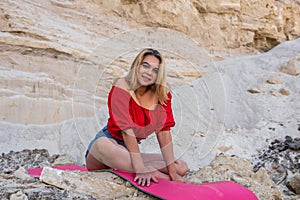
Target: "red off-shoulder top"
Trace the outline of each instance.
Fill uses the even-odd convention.
[[[123,140],[121,131],[132,128],[138,141],[147,138],[151,133],[156,132],[156,133],[163,130],[170,130],[171,127],[175,126],[175,123],[172,111],[171,102],[172,96],[170,92],[168,94],[168,99],[165,105],[158,104],[155,109],[151,110],[143,107],[138,104],[132,97],[129,92],[121,88],[114,86],[113,85],[109,93],[108,100],[109,117],[107,125],[108,130],[111,135],[116,139]]]

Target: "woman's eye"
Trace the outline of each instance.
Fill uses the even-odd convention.
[[[141,65],[145,68],[150,68],[150,65],[146,63],[144,63]]]
[[[156,73],[160,72],[159,71],[159,69],[154,69],[153,71]]]

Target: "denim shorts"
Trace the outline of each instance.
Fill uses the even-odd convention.
[[[113,138],[113,137],[109,132],[107,128],[107,126],[104,127],[104,128],[97,133],[95,137],[90,143],[87,149],[85,156],[86,159],[87,157],[89,152],[92,146],[97,139],[101,137],[105,137],[110,138],[115,140],[118,144],[123,146],[126,147],[124,141]]]

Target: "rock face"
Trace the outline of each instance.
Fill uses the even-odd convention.
[[[233,49],[241,47],[247,48],[251,47],[260,51],[265,51],[286,40],[294,39],[299,36],[300,30],[300,20],[298,16],[300,15],[300,1],[285,1],[265,0],[261,1],[239,0],[219,0],[205,1],[201,0],[175,1],[161,1],[157,0],[153,1],[122,1],[116,0],[109,4],[105,4],[110,8],[118,15],[152,27],[165,27],[183,32],[195,39],[203,46],[212,51],[216,51],[228,48]]]
[[[226,55],[232,55],[237,48],[239,53],[244,48],[252,52],[256,50],[267,50],[284,41],[294,39],[300,35],[299,16],[299,0],[281,1],[274,1],[268,0],[251,2],[247,0],[239,1],[234,0],[222,1],[159,1],[123,1],[118,0],[110,1],[53,1],[4,1],[1,5],[2,14],[0,19],[1,71],[1,111],[1,121],[25,124],[45,124],[62,122],[73,117],[72,107],[76,106],[80,113],[80,117],[92,116],[94,106],[87,106],[87,102],[95,102],[96,106],[104,103],[108,85],[99,85],[100,89],[91,88],[87,90],[86,85],[76,84],[78,88],[74,88],[74,82],[81,68],[88,68],[83,74],[89,77],[93,74],[100,73],[97,67],[103,70],[104,66],[101,60],[91,60],[89,56],[97,46],[117,33],[147,26],[154,27],[163,27],[182,32],[193,39],[214,56],[214,52],[222,52]],[[112,76],[123,75],[128,68],[130,61],[121,58],[114,64],[123,67],[106,69],[103,79],[108,79]],[[192,76],[200,77],[197,73],[191,72],[183,65],[183,73],[175,70],[169,73],[178,78]],[[118,51],[119,46],[110,46],[105,52]],[[92,96],[95,90],[97,98],[92,98],[81,94],[86,93]],[[80,99],[72,100],[73,94],[80,94]]]
[[[3,11],[0,20],[0,43],[1,47],[0,54],[1,61],[0,66],[1,102],[0,107],[1,111],[0,120],[6,122],[18,124],[48,124],[59,123],[75,117],[90,117],[95,114],[94,110],[105,103],[108,90],[114,78],[122,76],[126,73],[134,57],[129,53],[136,53],[133,48],[144,48],[139,41],[127,41],[128,38],[114,38],[118,33],[128,31],[129,37],[134,37],[137,32],[131,30],[141,26],[137,23],[132,22],[117,16],[112,16],[110,9],[106,9],[100,4],[78,0],[74,1],[3,1],[0,6]],[[170,73],[173,82],[181,84],[187,80],[201,75],[193,71],[187,62],[183,62],[175,55],[167,59],[173,62]]]
[[[174,99],[173,106],[177,124],[173,131],[174,142],[176,157],[181,157],[189,163],[191,170],[196,170],[209,164],[220,151],[229,155],[238,155],[248,159],[271,140],[282,137],[282,132],[293,137],[299,135],[299,104],[300,100],[299,65],[300,39],[299,20],[300,4],[299,0],[272,0],[252,1],[248,0],[178,1],[143,1],[117,0],[109,1],[89,0],[57,0],[43,1],[5,0],[0,3],[0,152],[19,151],[24,149],[47,148],[51,154],[68,154],[77,163],[83,164],[86,147],[95,134],[107,122],[107,110],[106,103],[107,93],[114,79],[126,73],[133,58],[140,49],[151,46],[162,51],[166,58],[168,79],[171,85]],[[154,136],[140,146],[143,151],[156,151],[158,147]],[[8,194],[15,194],[14,198],[23,198],[24,194],[12,189]],[[41,159],[46,166],[50,161],[38,156],[36,160]],[[11,172],[16,169],[6,169]],[[267,80],[274,83],[270,85]]]

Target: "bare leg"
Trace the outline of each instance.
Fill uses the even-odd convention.
[[[86,159],[86,165],[88,170],[95,170],[106,169],[110,168],[117,169],[125,171],[134,172],[131,162],[130,154],[127,149],[122,146],[118,144],[114,140],[104,137],[100,137],[102,138],[97,139],[93,145]],[[154,172],[157,178],[169,179],[166,167],[163,159],[160,154],[143,154],[142,155],[145,165],[151,166],[159,171]],[[186,173],[187,169],[186,164],[182,161],[175,161],[175,167],[178,174],[182,176]]]
[[[151,164],[150,165],[163,173],[168,174],[168,172],[166,166],[166,165],[161,154],[142,154],[145,163]],[[182,160],[176,160],[175,163],[175,167],[177,174],[181,175],[179,176],[184,176],[186,173],[188,169],[187,163]]]
[[[97,170],[108,169],[109,167],[98,160],[97,160],[90,152],[86,158],[86,166],[89,171]]]
[[[120,169],[126,171],[132,171],[131,159],[130,158],[129,153],[126,148],[122,147],[124,146],[118,145],[114,140],[104,137],[100,137],[102,138],[97,139],[92,146],[86,161],[87,168],[90,170],[98,169],[98,167],[102,168],[107,168]]]

